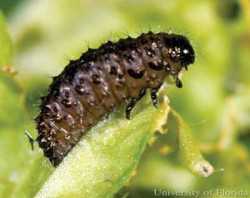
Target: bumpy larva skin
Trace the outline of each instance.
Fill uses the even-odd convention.
[[[182,86],[178,76],[181,70],[194,62],[194,51],[188,40],[183,36],[174,34],[160,33],[155,34],[150,32],[135,38],[122,39],[116,43],[108,42],[97,49],[90,49],[77,60],[71,61],[61,74],[54,78],[50,86],[48,95],[42,99],[41,112],[36,119],[39,134],[37,138],[39,145],[54,166],[57,166],[80,139],[86,130],[97,123],[105,114],[109,113],[117,106],[124,102],[127,102],[126,117],[130,118],[130,113],[136,103],[145,93],[146,89],[151,89],[152,104],[157,105],[157,92],[164,80],[165,76],[171,75],[176,81],[177,88]]]

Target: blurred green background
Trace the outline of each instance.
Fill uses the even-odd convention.
[[[5,59],[0,60],[0,197],[32,197],[37,192],[52,170],[47,161],[43,159],[42,163],[36,163],[43,157],[39,149],[31,150],[28,142],[23,133],[27,129],[36,137],[36,132],[33,120],[38,111],[39,97],[45,94],[52,77],[60,73],[69,60],[77,58],[90,47],[95,48],[108,40],[116,41],[129,35],[134,37],[150,30],[154,32],[162,31],[179,33],[187,36],[191,41],[197,54],[196,62],[183,77],[184,89],[169,88],[168,93],[170,104],[191,126],[195,136],[199,141],[201,150],[218,171],[208,178],[200,178],[193,175],[175,159],[175,150],[170,148],[163,152],[159,152],[154,146],[143,156],[136,175],[128,186],[124,187],[116,196],[121,197],[155,197],[154,189],[160,189],[173,193],[163,197],[179,197],[174,192],[211,191],[206,195],[201,193],[198,197],[229,197],[215,191],[219,189],[239,193],[248,191],[240,197],[250,197],[250,57],[250,2],[246,0],[174,0],[105,0],[101,1],[93,0],[0,0],[0,29],[7,29],[10,35],[6,40],[13,40],[3,47],[3,38],[8,36],[6,32],[0,35],[0,55],[4,54]],[[39,174],[33,173],[40,170]],[[185,195],[180,197],[189,197]]]

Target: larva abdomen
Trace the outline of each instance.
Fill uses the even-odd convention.
[[[49,89],[48,95],[42,99],[41,112],[36,119],[38,132],[37,140],[40,146],[53,165],[57,166],[80,139],[86,130],[97,123],[104,115],[109,113],[117,106],[126,101],[127,105],[126,110],[126,117],[130,118],[130,113],[137,101],[141,99],[145,93],[146,89],[151,89],[151,93],[153,104],[157,105],[157,91],[163,82],[165,77],[169,75],[176,79],[176,85],[181,88],[181,82],[179,78],[179,73],[189,65],[194,62],[194,51],[191,45],[187,39],[181,35],[162,33],[155,34],[151,32],[135,38],[122,39],[116,43],[109,42],[94,50],[90,50],[82,55],[79,60],[71,61],[61,74],[54,79]]]

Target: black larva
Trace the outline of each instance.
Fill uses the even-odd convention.
[[[157,106],[157,92],[163,82],[165,77],[170,75],[176,80],[176,87],[182,87],[182,83],[178,77],[181,70],[194,62],[195,56],[193,48],[187,39],[183,36],[174,34],[160,33],[155,34],[150,32],[135,38],[122,39],[116,43],[108,42],[97,49],[92,49],[83,54],[78,60],[71,61],[61,74],[53,79],[53,81],[49,88],[49,92],[47,96],[42,98],[41,112],[36,119],[38,132],[37,140],[40,146],[53,165],[57,166],[72,148],[79,140],[86,130],[95,124],[106,114],[110,112],[121,103],[126,102],[126,116],[129,120],[131,111],[136,104],[145,94],[147,89],[151,89],[151,96],[153,104]]]

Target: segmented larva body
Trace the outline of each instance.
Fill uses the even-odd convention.
[[[36,120],[39,134],[37,138],[39,145],[54,166],[57,166],[80,139],[84,132],[103,118],[105,114],[110,113],[116,107],[125,102],[127,103],[126,112],[126,117],[129,118],[132,109],[136,103],[145,93],[146,89],[151,89],[151,95],[154,106],[157,104],[157,91],[162,84],[166,76],[171,75],[176,81],[177,88],[183,86],[178,77],[181,70],[186,69],[188,65],[194,62],[194,51],[188,40],[183,36],[174,34],[160,33],[155,34],[151,32],[141,35],[137,38],[120,39],[117,43],[108,42],[97,49],[90,49],[77,60],[71,61],[60,75],[54,78],[52,83],[49,88],[49,92],[47,96],[42,98],[41,111]]]

